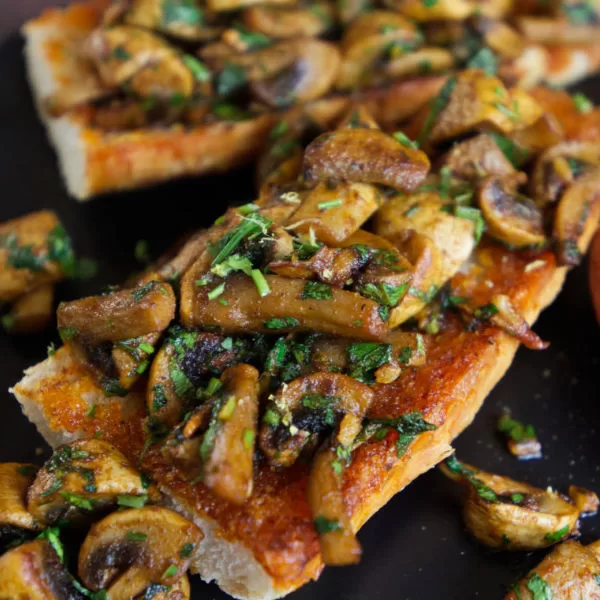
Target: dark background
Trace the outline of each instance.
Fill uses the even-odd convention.
[[[24,74],[21,39],[17,32],[21,23],[49,3],[41,0],[4,1],[0,13],[0,222],[42,207],[55,209],[73,238],[80,254],[94,257],[99,263],[99,275],[90,282],[62,284],[57,293],[62,300],[99,291],[107,284],[120,282],[138,267],[133,255],[136,240],[148,240],[155,257],[187,229],[210,223],[229,202],[251,200],[252,188],[250,169],[229,176],[180,181],[142,192],[111,196],[80,205],[68,197],[61,182],[54,157],[35,114]],[[585,264],[570,274],[559,300],[540,317],[535,330],[552,345],[544,353],[521,349],[510,371],[489,398],[473,424],[456,442],[459,457],[480,467],[519,478],[542,487],[549,485],[565,491],[571,483],[600,491],[600,451],[598,447],[600,360],[600,330],[594,319],[587,288],[587,269]],[[544,553],[490,553],[475,544],[465,533],[459,514],[457,489],[435,470],[418,479],[371,519],[359,535],[365,554],[359,567],[326,570],[318,582],[308,585],[291,596],[296,600],[374,600],[487,599],[502,598],[508,586],[541,559]],[[38,449],[48,450],[40,436],[22,415],[15,399],[5,390],[20,379],[23,369],[45,358],[47,344],[59,341],[54,333],[14,338],[0,332],[0,461],[41,461]],[[495,418],[507,406],[517,418],[535,425],[544,448],[544,459],[523,464],[508,455],[494,432]],[[206,586],[195,577],[193,598],[226,599],[215,585]],[[582,522],[583,542],[597,537],[597,517]],[[580,88],[594,98],[593,81]]]

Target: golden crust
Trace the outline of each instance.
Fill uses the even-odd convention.
[[[356,530],[395,494],[419,475],[439,462],[451,451],[450,443],[471,421],[488,393],[509,366],[519,343],[494,327],[476,333],[468,333],[457,327],[437,338],[425,366],[407,372],[394,383],[379,387],[371,415],[397,416],[414,411],[421,411],[425,419],[437,426],[437,430],[420,435],[401,459],[396,456],[395,441],[397,434],[391,431],[382,442],[370,442],[356,449],[351,466],[346,470],[344,491]],[[275,588],[285,593],[318,576],[322,568],[318,539],[313,526],[306,498],[307,467],[301,464],[282,471],[273,471],[264,464],[258,469],[253,497],[241,507],[236,507],[212,495],[202,484],[190,485],[183,474],[168,464],[157,450],[150,449],[141,462],[144,469],[173,495],[184,511],[208,517],[217,523],[218,535],[247,547],[272,579]],[[56,374],[37,381],[24,380],[15,387],[17,397],[40,410],[52,431],[67,432],[73,437],[88,436],[102,430],[102,438],[113,443],[131,458],[139,457],[143,444],[141,402],[127,417],[122,413],[123,400],[110,399],[98,406],[95,418],[85,418],[89,405],[85,398],[102,396],[88,372],[69,359],[67,349],[61,349],[53,360],[58,359],[65,364]],[[536,268],[526,273],[527,257],[513,254],[497,246],[484,246],[478,250],[469,275],[458,275],[453,283],[460,289],[462,285],[476,286],[475,293],[490,287],[483,282],[492,281],[494,293],[507,293],[531,322],[552,300],[562,285],[566,269],[556,267],[553,254],[547,253],[536,259]],[[135,402],[134,392],[127,400]]]

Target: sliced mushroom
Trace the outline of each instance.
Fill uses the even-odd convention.
[[[375,213],[379,206],[378,193],[374,186],[360,183],[336,182],[319,182],[316,187],[308,192],[299,208],[294,212],[286,226],[288,230],[305,237],[312,231],[317,240],[329,244],[338,244],[342,242],[356,231]]]
[[[532,550],[546,547],[561,541],[576,532],[579,510],[549,488],[545,490],[501,476],[491,474],[462,463],[453,457],[445,462],[441,469],[445,475],[466,486],[467,494],[464,505],[463,517],[468,528],[478,541],[489,547],[507,550]]]
[[[443,160],[444,165],[450,168],[452,173],[456,177],[471,180],[475,180],[491,175],[502,177],[515,175],[517,171],[491,136],[486,134],[480,134],[461,142],[457,143],[445,156]]]
[[[87,40],[86,52],[94,62],[105,85],[111,87],[119,87],[127,83],[134,93],[142,97],[170,99],[174,97],[190,98],[194,91],[195,79],[191,70],[176,50],[160,37],[144,29],[127,25],[118,25],[113,27],[96,29]]]
[[[93,296],[61,304],[58,309],[57,316],[59,330],[68,343],[72,340],[85,345],[94,345],[109,341],[114,342],[163,331],[170,323],[174,317],[175,309],[175,297],[170,284],[157,280],[152,280],[137,287],[109,293],[102,296]]]
[[[373,392],[369,387],[353,378],[339,373],[319,372],[297,378],[278,390],[268,407],[260,431],[260,447],[272,465],[280,467],[288,467],[295,463],[304,449],[312,447],[313,452],[322,432],[335,426],[341,415],[351,414],[362,420],[373,398]]]
[[[449,21],[462,21],[472,14],[475,9],[475,3],[470,0],[437,0],[434,2],[423,2],[423,0],[386,0],[385,4],[390,8],[396,10],[406,17],[413,19],[419,22],[427,22],[440,20]]]
[[[543,207],[548,204],[557,202],[568,185],[583,175],[585,171],[600,166],[600,143],[594,142],[564,142],[549,147],[538,159],[533,170],[531,181],[531,192],[538,204]]]
[[[379,305],[352,292],[331,288],[331,298],[317,299],[303,296],[306,281],[271,275],[264,276],[270,292],[262,298],[252,279],[243,275],[231,275],[226,279],[223,293],[219,295],[220,302],[209,300],[207,286],[197,287],[193,281],[182,283],[181,320],[186,327],[221,327],[223,331],[246,333],[250,331],[262,333],[316,331],[360,339],[377,340],[385,336],[387,328],[378,311]]]
[[[522,460],[538,459],[542,457],[542,446],[536,435],[535,428],[531,425],[526,425],[511,417],[510,413],[505,413],[500,418],[498,422],[497,429],[506,436],[507,440],[508,449],[512,455]]]
[[[149,30],[156,30],[183,40],[193,42],[205,42],[217,38],[222,30],[220,26],[208,24],[206,20],[215,21],[211,18],[211,13],[205,11],[200,2],[184,0],[171,0],[167,2],[160,0],[130,0],[124,19],[127,24],[140,27]]]
[[[430,143],[435,144],[458,137],[475,130],[487,129],[496,130],[506,134],[531,125],[542,116],[543,111],[540,105],[524,91],[517,88],[507,90],[498,78],[486,75],[483,71],[468,69],[459,73],[446,90],[447,96],[440,96],[427,113],[427,117],[420,135]]]
[[[600,503],[598,496],[595,492],[584,488],[571,485],[569,488],[568,493],[571,500],[582,516],[591,516],[597,513]]]
[[[7,316],[3,317],[2,322],[6,329],[12,333],[31,333],[43,330],[51,321],[53,317],[54,305],[54,284],[47,284],[34,289],[14,301]]]
[[[113,513],[92,526],[81,547],[78,564],[78,573],[86,587],[92,590],[105,589],[111,598],[135,598],[147,588],[151,581],[169,586],[174,584],[184,575],[193,559],[204,536],[201,530],[193,523],[173,511],[160,507],[145,507],[140,509],[132,509]]]
[[[79,600],[85,598],[74,588],[71,577],[54,550],[46,540],[39,539],[21,545],[5,553],[0,559],[0,598],[7,600],[25,599],[30,600],[62,600],[66,598]]]
[[[242,504],[252,495],[254,470],[253,461],[258,413],[258,371],[250,365],[242,364],[226,368],[221,377],[221,383],[210,402],[200,406],[189,418],[180,425],[166,442],[163,451],[166,456],[194,479],[200,480],[216,495],[235,504]]]
[[[344,0],[346,1],[336,3],[336,9],[337,19],[341,24],[345,26],[349,24],[354,20],[362,13],[372,9],[373,2],[370,0]]]
[[[160,585],[153,584],[156,589],[160,586],[156,594],[150,585],[153,595],[151,600],[189,600],[191,595],[191,589],[188,576],[185,573],[176,583],[168,587]],[[149,593],[147,587],[145,594]]]
[[[27,494],[27,508],[40,525],[54,524],[58,519],[76,517],[117,504],[118,496],[135,496],[145,501],[151,492],[144,487],[140,474],[130,464],[126,457],[110,444],[101,440],[91,439],[74,442],[58,448],[38,473]]]
[[[561,197],[555,214],[553,228],[553,236],[557,243],[557,256],[560,265],[578,265],[582,256],[596,230],[600,213],[600,169],[596,168],[584,175],[569,186]]]
[[[380,71],[380,77],[374,77],[372,83],[379,85],[389,81],[412,76],[421,75],[424,73],[436,73],[443,72],[452,68],[455,64],[455,59],[452,53],[446,49],[433,47],[423,47],[398,56],[392,57],[381,66]]]
[[[584,546],[577,542],[569,540],[559,545],[534,569],[520,581],[511,586],[511,591],[505,596],[505,600],[517,600],[530,597],[547,598],[558,600],[584,599],[595,600],[599,597],[598,592],[599,588],[597,574],[600,569],[600,560],[598,542]]]
[[[237,10],[245,7],[252,6],[256,4],[267,5],[291,5],[295,4],[295,0],[207,0],[207,6],[210,11],[220,12]]]
[[[528,127],[515,131],[507,138],[510,143],[508,147],[509,156],[516,157],[510,160],[518,166],[532,156],[560,143],[564,137],[564,133],[560,122],[550,113],[546,113],[532,125]]]
[[[306,8],[289,6],[268,6],[262,5],[250,7],[243,12],[243,22],[253,31],[257,31],[267,36],[277,39],[281,39],[297,37],[318,37],[332,27],[334,16],[332,6],[325,2],[317,2]]]
[[[381,184],[400,190],[410,191],[415,189],[423,180],[429,168],[429,160],[423,152],[407,147],[381,131],[371,129],[357,128],[355,129],[343,129],[317,137],[306,149],[304,157],[304,175],[307,180],[318,180],[339,179],[357,182]]]
[[[0,225],[0,302],[10,302],[28,291],[45,284],[63,279],[65,275],[53,249],[52,240],[60,230],[65,238],[66,237],[55,213],[48,211],[40,211],[12,220]]]
[[[514,191],[514,179],[508,180],[491,177],[486,179],[479,189],[478,201],[490,235],[512,246],[518,247],[538,246],[543,245],[546,240],[543,224],[543,215],[536,203]]]
[[[391,59],[409,52],[422,44],[422,36],[415,25],[403,17],[391,11],[375,10],[359,16],[354,21],[344,32],[341,47],[343,54],[343,60],[336,86],[339,90],[350,90],[377,82],[377,77],[385,63]]]

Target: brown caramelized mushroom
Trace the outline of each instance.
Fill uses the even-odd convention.
[[[87,41],[86,52],[94,62],[105,85],[111,87],[119,87],[127,82],[133,92],[139,96],[168,99],[175,97],[190,98],[194,90],[195,80],[193,73],[175,49],[157,35],[141,28],[124,25],[118,25],[113,27],[98,29],[91,34]]]
[[[571,500],[582,516],[591,516],[596,514],[600,505],[600,501],[597,494],[594,492],[581,487],[571,485],[569,487],[568,494]]]
[[[53,233],[57,232],[60,225],[56,214],[50,211],[39,211],[7,222],[0,225],[0,302],[10,302],[30,290],[44,284],[59,280],[64,278],[64,274],[51,251],[50,240]]]
[[[140,473],[133,468],[125,456],[110,444],[101,440],[91,439],[74,442],[58,448],[39,471],[27,494],[27,508],[40,525],[49,525],[61,518],[69,518],[116,505],[119,495],[135,496],[146,501],[149,492],[142,483]]]
[[[22,545],[10,550],[0,557],[0,597],[4,600],[62,600],[66,598],[81,598],[73,585],[71,577],[54,550],[46,540],[39,539]]]
[[[277,39],[299,37],[316,37],[326,32],[333,23],[334,14],[331,5],[325,2],[317,2],[308,8],[296,7],[259,5],[248,8],[243,12],[243,22],[253,31],[257,31],[267,36]]]
[[[13,333],[29,333],[41,331],[52,321],[54,308],[54,284],[47,284],[39,287],[25,294],[13,302],[7,317],[3,318],[3,324],[7,330]]]
[[[557,256],[560,265],[574,265],[579,264],[582,255],[595,233],[600,213],[600,168],[596,168],[578,179],[567,188],[560,200],[554,217],[553,236],[557,243]]]
[[[341,44],[343,55],[343,60],[336,87],[341,90],[351,90],[361,86],[371,84],[387,60],[400,56],[413,50],[422,43],[422,36],[416,26],[405,18],[391,11],[376,10],[361,15],[345,30]]]
[[[320,180],[339,179],[357,182],[381,184],[400,190],[414,190],[423,180],[429,168],[429,160],[423,152],[405,146],[390,136],[378,130],[360,128],[354,129],[347,128],[319,136],[306,148],[304,159],[304,175],[307,180]]]
[[[301,205],[293,214],[286,225],[287,229],[306,237],[312,230],[317,240],[329,244],[338,244],[342,242],[356,231],[375,213],[379,206],[378,192],[374,186],[360,183],[336,182],[320,182],[306,194]]]
[[[252,279],[244,275],[235,274],[226,278],[224,292],[219,295],[220,302],[208,298],[208,286],[197,287],[194,280],[182,281],[181,298],[181,320],[186,327],[220,327],[223,331],[247,333],[251,331],[261,333],[316,331],[360,339],[373,340],[381,339],[387,333],[387,326],[378,312],[379,304],[352,292],[331,288],[331,298],[317,299],[302,296],[307,281],[271,275],[264,276],[270,292],[262,298]]]
[[[145,590],[152,581],[168,586],[175,584],[185,573],[193,559],[204,536],[196,525],[173,511],[160,507],[146,507],[139,509],[132,509],[114,513],[93,525],[83,543],[79,554],[78,573],[87,588],[94,590],[105,589],[110,598],[135,598]]]
[[[441,111],[430,109],[422,134],[430,143],[436,144],[458,137],[475,130],[490,129],[506,133],[529,126],[539,119],[543,112],[541,106],[525,92],[517,88],[507,90],[497,77],[487,76],[483,71],[469,69],[458,73],[453,84],[449,84],[449,97]]]
[[[190,600],[191,594],[191,589],[188,576],[185,574],[174,584],[167,587],[163,586],[152,596],[152,600]],[[149,592],[147,588],[145,593],[148,594]],[[154,593],[153,588],[151,593]]]
[[[452,456],[441,468],[445,475],[463,484],[467,491],[463,512],[463,517],[468,528],[478,541],[489,547],[510,550],[532,550],[546,547],[561,541],[576,531],[579,514],[577,508],[550,489],[544,490],[504,477],[484,472],[460,462]]]
[[[294,5],[296,0],[207,0],[207,6],[210,11],[220,12],[237,10],[245,7],[252,6],[256,4],[265,5]]]
[[[373,391],[366,385],[349,376],[338,373],[317,372],[295,379],[279,389],[268,406],[260,431],[260,446],[272,465],[280,467],[288,467],[294,464],[305,447],[314,445],[323,429],[334,426],[339,419],[339,415],[351,414],[362,420],[373,398]]]
[[[423,0],[385,0],[386,6],[399,12],[403,15],[419,22],[425,22],[441,20],[448,21],[462,21],[472,14],[475,8],[475,3],[471,0],[437,0],[434,2],[423,2]]]
[[[57,316],[59,331],[68,342],[73,340],[86,345],[94,345],[109,341],[114,342],[163,331],[170,323],[175,315],[175,297],[170,284],[157,280],[153,280],[134,288],[122,290],[99,296],[93,296],[61,304],[58,309]]]
[[[182,40],[194,42],[203,42],[217,38],[222,30],[221,27],[208,25],[206,21],[210,14],[205,11],[199,2],[195,0],[188,2],[177,0],[167,3],[162,0],[130,0],[126,12],[124,20],[127,24],[137,26],[149,30],[159,31]]]
[[[542,245],[546,241],[543,225],[543,216],[539,208],[532,200],[520,195],[514,191],[513,179],[508,181],[490,177],[482,185],[479,190],[478,201],[490,235],[512,246],[518,247],[537,246]]]
[[[577,600],[585,598],[587,600],[597,600],[599,587],[597,575],[600,570],[600,548],[598,542],[584,546],[577,542],[569,540],[559,545],[543,559],[541,563],[520,581],[511,586],[511,591],[505,596],[504,600],[518,600],[530,597],[559,600]]]

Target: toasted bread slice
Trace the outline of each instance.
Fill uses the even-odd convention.
[[[261,147],[270,129],[281,117],[281,113],[272,112],[244,121],[219,122],[207,125],[185,127],[177,125],[167,127],[107,132],[90,125],[93,108],[84,104],[58,117],[52,116],[47,100],[58,94],[83,101],[97,90],[99,85],[92,67],[77,51],[84,39],[100,22],[102,14],[108,3],[104,0],[89,0],[61,9],[48,9],[40,17],[25,24],[23,31],[26,40],[25,53],[29,78],[40,116],[46,126],[50,140],[56,150],[61,171],[69,192],[80,201],[107,192],[138,187],[179,177],[227,170],[246,161]],[[306,110],[323,126],[327,126],[347,110],[352,101],[364,102],[378,121],[384,125],[408,117],[436,95],[446,76],[428,76],[396,83],[386,88],[366,91],[358,97],[333,96],[312,103]]]
[[[279,598],[318,576],[322,569],[318,538],[314,528],[306,498],[307,465],[299,465],[276,472],[263,463],[257,470],[253,496],[240,508],[212,495],[201,483],[193,485],[152,447],[144,454],[143,420],[145,413],[143,393],[132,392],[125,399],[106,398],[86,368],[77,363],[65,347],[49,359],[29,369],[13,391],[25,413],[53,447],[80,437],[99,435],[141,464],[160,486],[166,504],[193,519],[206,533],[201,553],[193,568],[207,581],[215,580],[222,589],[238,599]],[[417,437],[404,455],[398,458],[395,445],[397,433],[391,431],[383,441],[369,441],[354,452],[352,464],[345,470],[345,497],[356,531],[398,491],[450,454],[452,441],[472,420],[487,394],[508,369],[519,342],[492,326],[473,334],[458,327],[437,337],[424,367],[407,370],[395,383],[378,386],[376,402],[370,415],[401,415],[417,411],[438,428]],[[470,277],[495,293],[507,294],[530,324],[553,299],[562,286],[567,269],[556,267],[554,256],[548,251],[528,267],[527,259],[496,245],[479,247],[468,271],[456,277]],[[97,404],[93,419],[86,415],[93,404]]]

